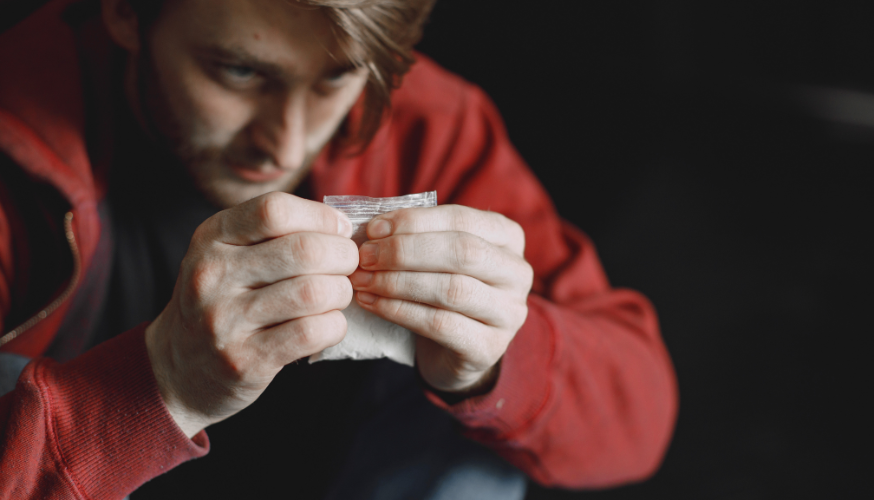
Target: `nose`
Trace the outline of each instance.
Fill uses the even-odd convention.
[[[275,96],[271,99],[264,99],[256,125],[252,130],[251,137],[255,147],[270,156],[276,166],[286,170],[295,170],[302,167],[307,155],[306,150],[307,110],[306,96],[301,93],[289,93],[283,96]]]

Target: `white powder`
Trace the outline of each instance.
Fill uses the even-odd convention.
[[[402,364],[413,366],[415,358],[415,338],[413,333],[407,329],[383,319],[363,309],[354,300],[343,312],[348,324],[346,337],[338,344],[309,357],[309,363],[326,360],[352,359],[356,360],[388,358]],[[436,191],[428,192],[397,197],[375,198],[360,196],[326,196],[323,202],[347,214],[353,226],[353,239],[359,247],[366,241],[366,225],[375,216],[403,208],[436,206]]]

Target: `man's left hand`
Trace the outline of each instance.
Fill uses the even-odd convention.
[[[407,328],[417,334],[416,358],[420,373],[428,384],[439,391],[469,395],[481,394],[490,390],[498,375],[498,363],[527,316],[527,298],[533,279],[532,267],[524,260],[525,235],[520,225],[500,214],[454,205],[399,210],[374,218],[367,227],[369,241],[360,247],[360,267],[350,277],[359,305],[387,320]]]

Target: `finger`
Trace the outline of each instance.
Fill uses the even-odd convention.
[[[351,239],[341,236],[310,232],[300,232],[272,239],[255,245],[235,247],[232,256],[232,267],[236,280],[244,286],[256,288],[296,276],[309,275],[329,275],[348,276],[358,267],[358,248]]]
[[[367,231],[369,239],[380,239],[391,235],[449,231],[466,232],[477,236],[495,245],[507,248],[519,255],[523,254],[525,243],[524,232],[519,224],[499,213],[479,210],[459,205],[443,205],[430,208],[413,208],[394,211],[374,218],[368,225]]]
[[[352,300],[352,289],[349,280],[344,276],[316,275],[318,276],[302,276],[281,281],[246,293],[242,298],[244,302],[242,313],[246,321],[256,329],[268,327],[301,317],[320,314],[333,310],[345,309]]]
[[[337,210],[324,204],[304,199],[286,193],[272,192],[252,199],[232,208],[218,213],[208,219],[198,230],[206,240],[214,240],[231,245],[249,245],[296,232],[316,232],[350,237],[352,232],[351,224],[346,216]]]
[[[314,354],[339,343],[345,337],[347,326],[346,320],[341,312],[334,310],[322,314],[303,317],[280,324],[251,336],[246,341],[248,347],[252,349],[255,356],[274,366],[283,366],[300,359]]]
[[[461,314],[425,304],[390,298],[371,296],[376,299],[370,303],[365,293],[358,292],[356,296],[361,307],[387,320],[404,327],[443,346],[473,365],[485,368],[490,367],[503,351],[499,349],[503,341],[498,330]]]
[[[465,275],[442,273],[431,273],[400,271],[386,271],[372,272],[359,269],[349,277],[353,289],[384,297],[422,303],[456,312],[486,324],[500,328],[507,327],[517,318],[512,296],[507,291],[488,286],[476,279]]]
[[[363,269],[373,271],[389,270],[449,273],[469,275],[490,285],[516,289],[525,276],[527,264],[518,256],[505,249],[496,246],[474,235],[464,232],[430,232],[418,234],[402,234],[367,242],[359,250],[359,264]]]

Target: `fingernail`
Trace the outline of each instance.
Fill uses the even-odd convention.
[[[372,242],[366,242],[360,249],[360,265],[363,267],[375,265],[378,259],[379,245]]]
[[[382,219],[378,219],[370,224],[368,231],[370,238],[383,238],[391,235],[392,230],[392,226],[390,222],[386,220]]]
[[[351,275],[349,277],[353,287],[366,287],[370,285],[373,279],[373,273],[359,269]]]
[[[344,215],[341,215],[338,219],[338,231],[339,235],[347,237],[351,237],[352,233],[352,225],[348,218]]]
[[[376,301],[377,297],[376,295],[365,292],[358,292],[357,296],[359,301],[367,305],[371,305]]]

